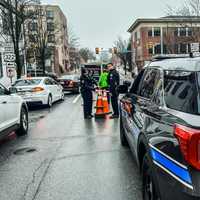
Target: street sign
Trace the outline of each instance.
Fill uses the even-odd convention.
[[[191,52],[195,53],[193,52],[199,52],[200,48],[199,47],[199,43],[192,43],[190,44],[191,48]]]
[[[9,78],[13,78],[15,75],[15,68],[11,67],[7,67],[6,69],[7,71],[7,75]]]
[[[7,53],[14,53],[14,48],[13,47],[5,46],[4,47],[4,52]]]
[[[4,43],[3,48],[4,46],[4,51],[6,54],[9,53],[14,53],[14,47],[13,43],[11,43],[7,42],[9,43]]]
[[[15,55],[16,54],[10,53],[4,53],[3,58],[5,63],[6,62],[14,62],[16,58]]]
[[[6,64],[7,68],[16,68],[16,64],[13,62],[7,62]]]

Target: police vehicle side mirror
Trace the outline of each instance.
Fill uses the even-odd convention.
[[[13,94],[17,93],[17,89],[14,87],[10,87],[9,89],[9,93],[12,94]]]
[[[118,86],[117,90],[119,94],[124,94],[128,93],[128,88],[130,88],[126,85],[121,85],[119,86]]]

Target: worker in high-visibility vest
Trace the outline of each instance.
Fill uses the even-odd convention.
[[[99,80],[99,84],[98,85],[100,89],[105,90],[107,91],[107,95],[108,103],[110,103],[109,87],[108,82],[108,74],[109,74],[107,69],[104,69],[100,76]]]

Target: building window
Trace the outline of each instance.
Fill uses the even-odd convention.
[[[177,54],[179,53],[179,46],[180,45],[176,44],[174,46],[174,53]]]
[[[161,45],[159,44],[154,47],[155,54],[161,54]]]
[[[180,46],[180,54],[186,54],[187,52],[187,44],[185,44],[181,43]]]
[[[148,51],[149,55],[153,55],[153,47],[152,47],[148,49]]]
[[[55,43],[55,35],[51,34],[49,35],[48,36],[48,43]]]
[[[160,36],[161,35],[161,31],[159,27],[155,27],[154,30],[154,36]]]
[[[152,29],[148,30],[148,37],[152,37],[153,35]]]
[[[188,28],[188,36],[192,36],[192,28]]]
[[[175,32],[174,30],[174,35],[177,36],[179,36],[179,28],[176,28]]]
[[[47,25],[47,31],[54,31],[54,23],[50,22],[48,22]]]
[[[137,41],[138,37],[137,30],[134,35],[135,41]]]
[[[54,12],[51,10],[47,10],[46,13],[47,18],[49,19],[53,19],[54,17]]]
[[[186,28],[180,28],[180,36],[186,36]]]

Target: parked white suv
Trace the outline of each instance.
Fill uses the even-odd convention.
[[[24,102],[22,98],[16,95],[12,95],[10,91],[8,91],[5,87],[0,84],[0,137],[5,137],[3,136],[7,135],[13,131],[16,131],[17,136],[21,136],[27,134],[28,130],[28,111],[26,103]]]

